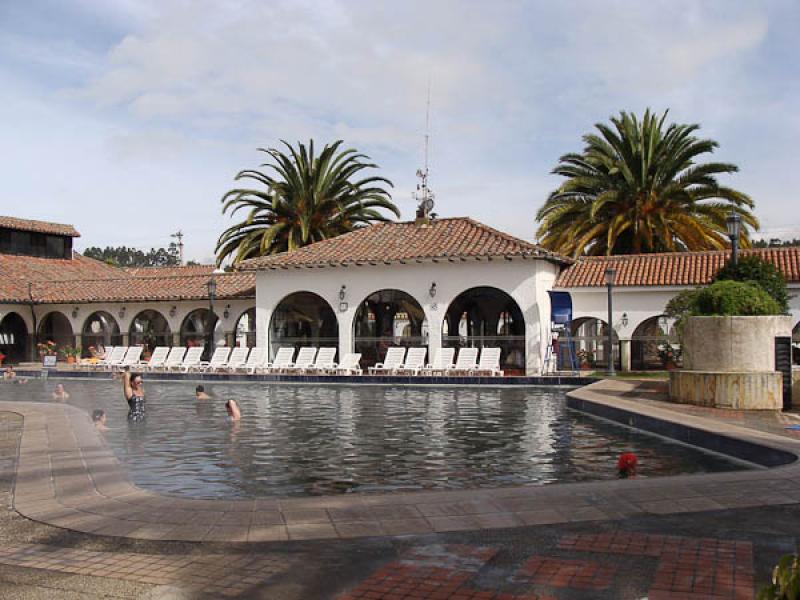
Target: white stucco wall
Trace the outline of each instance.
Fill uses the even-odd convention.
[[[353,322],[361,302],[371,294],[382,289],[396,289],[407,293],[415,299],[424,310],[429,329],[429,358],[433,359],[440,349],[443,321],[450,303],[461,293],[473,287],[484,286],[495,287],[509,294],[519,306],[525,320],[526,342],[526,370],[528,374],[536,374],[540,372],[546,346],[541,342],[549,337],[549,303],[547,291],[551,289],[559,268],[546,260],[512,260],[437,262],[302,269],[268,270],[258,272],[256,280],[257,316],[257,344],[269,346],[269,326],[273,312],[282,299],[292,293],[303,291],[315,293],[323,298],[330,304],[337,316],[339,329],[339,355],[354,351]],[[345,309],[341,311],[339,293],[342,285],[346,286]],[[435,281],[437,290],[434,298],[429,295],[429,289]]]

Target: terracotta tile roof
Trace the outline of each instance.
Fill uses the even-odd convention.
[[[41,283],[35,286],[34,293],[38,302],[45,303],[131,302],[160,301],[201,300],[208,298],[207,287],[209,275],[200,275],[155,277],[156,276]],[[255,273],[238,272],[236,273],[222,273],[215,275],[217,286],[216,295],[217,299],[255,298]]]
[[[562,272],[556,282],[556,287],[563,288],[604,286],[604,272],[607,267],[616,268],[616,286],[691,286],[707,284],[730,257],[730,251],[711,251],[704,252],[669,253],[603,257],[583,257]],[[755,255],[775,265],[784,275],[788,282],[800,282],[800,247],[775,248],[740,250],[740,256]]]
[[[462,217],[437,219],[426,225],[418,225],[413,222],[379,223],[289,252],[246,260],[237,266],[242,270],[343,266],[351,264],[390,263],[399,262],[444,259],[448,260],[511,257],[531,257],[544,258],[567,264],[572,261],[531,243],[506,234],[471,219]]]
[[[156,277],[175,276],[198,275],[211,275],[216,268],[216,265],[185,265],[183,266],[155,267],[125,267],[124,271],[135,277]]]
[[[59,235],[73,237],[81,237],[78,231],[71,225],[17,218],[8,216],[0,216],[0,228],[5,228],[17,230]]]

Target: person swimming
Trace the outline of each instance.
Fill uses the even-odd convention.
[[[206,393],[203,385],[199,385],[196,387],[195,394],[196,400],[207,400],[212,399],[210,395]]]
[[[92,414],[92,420],[94,425],[98,431],[105,432],[110,430],[106,425],[107,417],[105,413],[102,409],[95,409]]]
[[[127,367],[122,376],[124,396],[129,406],[128,419],[129,422],[141,422],[145,420],[145,395],[143,385],[142,375],[137,373],[131,373]]]
[[[70,395],[65,389],[63,384],[59,383],[56,387],[52,394],[53,399],[58,400],[64,400],[69,399]]]
[[[237,402],[233,399],[229,399],[225,404],[226,410],[228,416],[228,420],[233,422],[237,422],[241,420],[241,413]]]

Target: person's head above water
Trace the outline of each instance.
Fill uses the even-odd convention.
[[[142,385],[143,382],[142,375],[138,373],[130,373],[130,383],[131,387],[136,388]]]
[[[101,409],[95,409],[92,413],[92,419],[95,423],[104,421],[105,419],[105,412]]]
[[[230,419],[236,421],[240,420],[241,414],[238,404],[235,400],[229,398],[225,405],[227,413]]]

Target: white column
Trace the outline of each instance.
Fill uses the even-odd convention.
[[[355,309],[349,308],[345,311],[341,311],[337,310],[338,334],[339,339],[338,350],[338,357],[337,362],[340,362],[346,354],[353,352],[353,319],[355,315]]]
[[[442,324],[445,308],[441,304],[433,303],[425,308],[426,316],[428,327],[428,362],[432,364],[439,353],[442,347]]]

